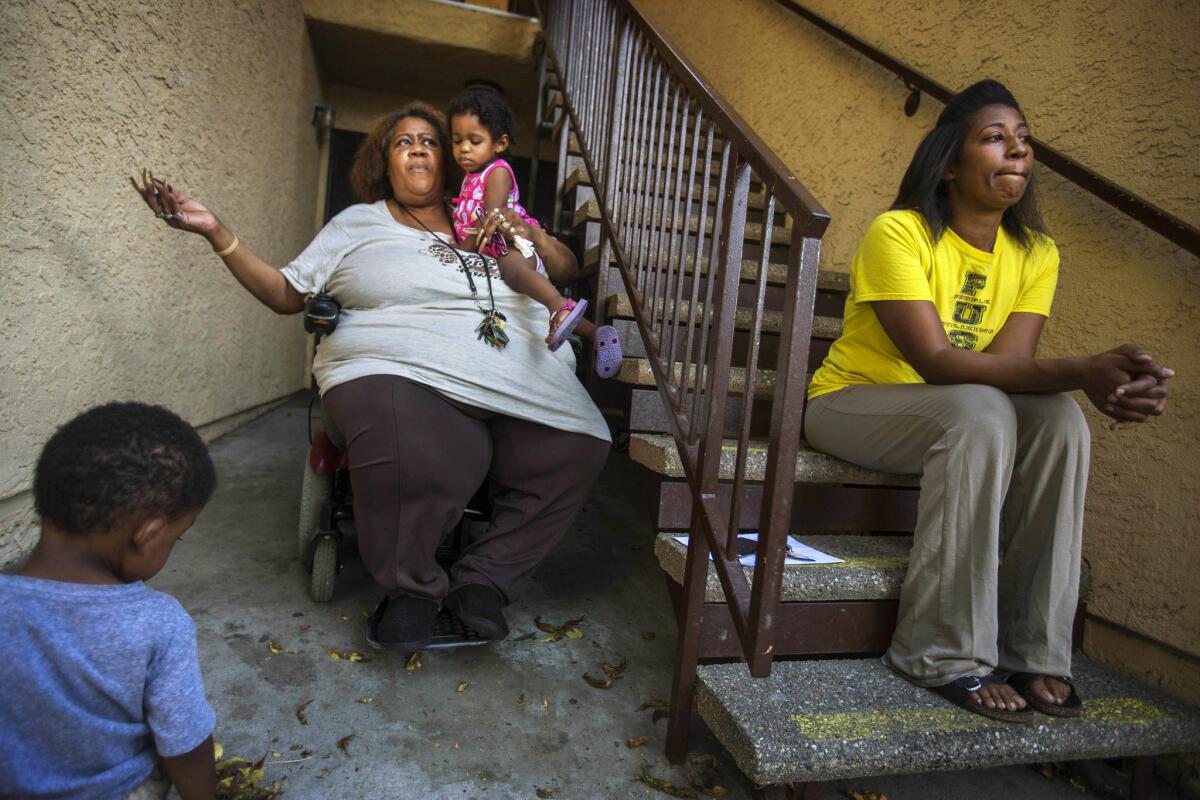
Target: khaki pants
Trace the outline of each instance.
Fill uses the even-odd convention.
[[[909,568],[900,593],[897,627],[885,660],[921,686],[939,686],[967,674],[984,675],[995,669],[1070,676],[1072,622],[1077,604],[1084,502],[1090,450],[1089,430],[1077,403],[1068,395],[1007,394],[992,387],[969,384],[949,386],[911,385],[856,385],[810,400],[804,425],[808,442],[816,448],[868,468],[895,473],[921,473],[921,490]]]

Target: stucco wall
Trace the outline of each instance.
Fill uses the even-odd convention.
[[[0,350],[0,562],[8,563],[28,546],[30,472],[40,446],[54,428],[82,409],[110,399],[136,399],[165,404],[196,425],[208,425],[288,394],[303,385],[304,341],[298,318],[279,318],[261,306],[238,285],[201,239],[165,229],[132,191],[126,178],[145,164],[210,205],[255,251],[273,263],[284,264],[312,237],[319,151],[308,117],[321,91],[300,4],[284,0],[263,3],[220,0],[165,0],[150,5],[132,0],[11,0],[0,5],[0,176],[0,283],[4,288]]]
[[[1154,645],[1109,635],[1089,637],[1092,654],[1117,663],[1200,703],[1196,681],[1177,678],[1200,664],[1200,523],[1195,512],[1200,463],[1197,458],[1199,401],[1193,376],[1200,371],[1200,262],[1045,169],[1040,174],[1046,219],[1063,255],[1060,288],[1041,348],[1045,356],[1095,352],[1133,338],[1179,371],[1168,416],[1135,430],[1113,433],[1087,408],[1095,439],[1084,546],[1094,577],[1093,613],[1175,648],[1176,678],[1138,651]],[[1111,0],[1022,2],[1001,12],[975,0],[865,0],[855,3],[806,0],[808,6],[944,84],[959,88],[986,76],[1003,80],[1021,101],[1035,134],[1078,160],[1190,222],[1200,225],[1200,45],[1200,5],[1186,1],[1135,5]],[[673,0],[633,0],[663,28],[834,215],[821,256],[825,268],[845,270],[867,222],[889,205],[912,151],[942,107],[926,97],[914,119],[903,117],[904,88],[896,78],[770,0],[707,0],[704,14]]]

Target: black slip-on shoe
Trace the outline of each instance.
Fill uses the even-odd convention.
[[[438,609],[438,604],[433,600],[404,595],[393,597],[385,597],[368,624],[368,642],[372,647],[416,651],[429,644],[434,635]]]
[[[470,583],[458,587],[451,591],[444,600],[444,604],[468,626],[482,637],[491,640],[504,640],[510,631],[503,614],[500,594],[493,589],[482,584]]]
[[[1010,675],[1007,682],[1036,710],[1048,715],[1058,717],[1079,717],[1082,713],[1082,702],[1072,682],[1064,677],[1050,676],[1068,685],[1071,691],[1068,696],[1061,704],[1045,701],[1032,690],[1031,683],[1039,677],[1047,677],[1034,673],[1017,672]]]

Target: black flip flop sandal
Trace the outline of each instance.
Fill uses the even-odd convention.
[[[1005,683],[1004,679],[995,675],[978,676],[968,675],[959,678],[947,684],[928,688],[961,708],[994,720],[1017,723],[1031,723],[1035,716],[1031,707],[1013,711],[1006,709],[990,708],[971,699],[971,694],[980,690],[985,686]]]
[[[491,640],[483,637],[458,618],[451,610],[443,606],[438,613],[432,638],[426,641],[417,643],[394,643],[380,641],[377,636],[378,626],[390,599],[385,596],[367,620],[365,636],[368,646],[380,650],[395,650],[406,653],[426,650],[447,649],[488,644]]]
[[[1017,672],[1011,674],[1008,679],[1008,683],[1029,703],[1031,707],[1045,714],[1056,717],[1079,717],[1082,712],[1082,702],[1073,684],[1068,678],[1057,676],[1049,676],[1033,673]],[[1048,702],[1039,697],[1031,688],[1031,682],[1040,677],[1051,677],[1068,685],[1071,690],[1067,698],[1060,704]]]

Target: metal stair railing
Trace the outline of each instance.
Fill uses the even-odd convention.
[[[601,209],[600,270],[615,262],[622,277],[680,456],[692,498],[692,520],[671,703],[691,702],[709,554],[723,588],[744,657],[753,676],[766,676],[770,671],[802,418],[821,238],[830,215],[666,37],[626,0],[552,0],[540,3],[547,58],[559,77],[564,106]],[[749,584],[739,566],[736,545],[747,460],[755,446],[750,441],[769,263],[784,260],[788,267],[770,418],[756,566]],[[734,337],[743,258],[759,264],[750,294],[756,298],[749,335]],[[731,394],[729,376],[736,355],[746,372],[735,445],[724,442],[724,421]],[[752,183],[762,186],[761,239],[745,240]],[[732,507],[724,513],[717,498],[722,457],[734,464]],[[784,216],[791,222],[786,242],[772,242],[777,223]],[[668,741],[686,739],[686,731],[668,731]]]

